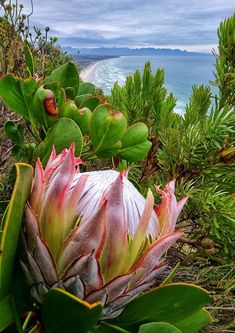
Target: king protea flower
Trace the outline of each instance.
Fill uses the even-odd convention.
[[[149,189],[146,200],[127,178],[126,173],[111,170],[80,173],[79,166],[82,162],[79,158],[74,158],[74,145],[69,150],[65,150],[57,156],[54,149],[44,171],[39,159],[37,161],[31,195],[26,205],[24,235],[25,258],[22,263],[27,279],[31,287],[31,294],[38,302],[42,302],[45,295],[50,288],[57,287],[64,289],[89,303],[100,301],[103,306],[103,318],[112,318],[118,315],[128,302],[153,285],[156,277],[166,265],[162,259],[163,255],[181,235],[181,231],[174,231],[176,220],[187,198],[177,203],[174,193],[174,181],[168,184],[165,191],[157,189],[162,197],[162,204],[154,211],[154,199],[152,193]]]

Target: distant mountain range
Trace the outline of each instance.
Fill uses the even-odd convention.
[[[199,53],[194,52],[190,52],[183,50],[183,51],[179,49],[171,49],[149,48],[138,48],[132,49],[124,47],[106,48],[102,47],[98,48],[81,48],[81,49],[70,47],[62,47],[62,50],[71,54],[72,55],[78,54],[82,56],[88,55],[105,56],[139,56],[144,55],[142,56],[157,55],[198,55]]]

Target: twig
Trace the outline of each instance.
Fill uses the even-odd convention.
[[[235,311],[235,307],[212,307],[210,306],[205,308],[208,310],[222,310],[231,311]]]

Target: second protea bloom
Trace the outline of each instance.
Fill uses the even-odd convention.
[[[162,202],[156,210],[153,209],[154,201],[152,193],[149,189],[146,200],[127,178],[126,174],[111,170],[80,173],[79,166],[82,162],[79,158],[74,158],[74,146],[58,155],[53,151],[44,171],[39,160],[36,164],[34,180],[30,197],[26,207],[24,231],[24,238],[25,256],[22,265],[31,288],[31,294],[38,302],[42,302],[45,295],[50,288],[57,287],[64,289],[89,303],[100,301],[103,306],[103,318],[112,318],[118,315],[128,302],[153,285],[156,277],[165,265],[162,257],[168,249],[181,235],[181,231],[174,231],[176,220],[187,198],[177,203],[174,193],[174,181],[168,184],[165,191],[157,189],[162,197]]]

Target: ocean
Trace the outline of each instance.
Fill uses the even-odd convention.
[[[157,68],[163,68],[165,72],[165,86],[169,92],[172,92],[177,99],[177,105],[175,111],[183,112],[184,108],[190,97],[193,85],[209,84],[209,81],[213,80],[213,76],[215,57],[209,54],[196,54],[194,55],[184,55],[176,56],[172,55],[160,56],[122,56],[118,58],[113,58],[100,61],[86,69],[82,72],[82,77],[85,81],[89,81],[93,83],[98,87],[102,88],[105,94],[110,94],[112,87],[117,80],[121,86],[124,84],[127,75],[133,75],[138,68],[142,73],[145,62],[150,61],[154,74]],[[212,87],[213,94],[216,88]]]

